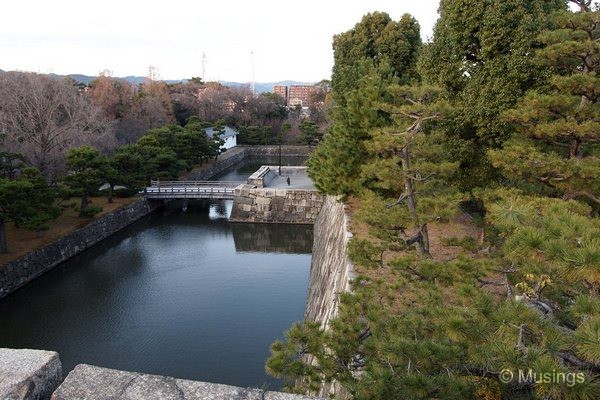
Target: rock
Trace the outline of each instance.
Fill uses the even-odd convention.
[[[52,393],[58,386],[62,379],[62,368],[58,353],[50,351],[23,349],[12,349],[0,348],[0,399],[7,400],[15,400],[28,399],[42,400],[49,399]]]
[[[52,400],[168,400],[172,399],[191,400],[304,400],[316,399],[311,397],[274,392],[265,392],[259,389],[237,387],[226,385],[186,380],[168,377],[115,370],[88,365],[80,364],[68,375],[64,382],[52,396]]]

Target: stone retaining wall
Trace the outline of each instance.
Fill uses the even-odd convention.
[[[319,322],[324,329],[328,329],[331,320],[338,315],[340,294],[351,290],[350,283],[355,276],[352,264],[347,256],[347,244],[352,235],[349,230],[349,218],[345,206],[334,197],[326,196],[321,210],[316,219],[314,226],[314,238],[309,281],[307,305],[305,313],[305,320]],[[332,395],[337,399],[346,399],[350,396],[336,381],[323,385],[317,395],[325,397]]]
[[[217,162],[205,166],[200,170],[191,172],[186,176],[186,180],[209,180],[213,177],[245,159],[248,155],[247,149],[243,147],[237,147],[237,146],[228,150],[217,158]]]
[[[235,190],[230,222],[272,223],[305,224],[314,224],[324,200],[324,196],[315,190],[259,188],[249,185],[240,185]]]
[[[260,156],[279,156],[279,145],[259,146],[241,145],[243,146],[235,146],[239,148],[245,149],[247,156],[251,156],[255,157]],[[282,156],[291,157],[289,156],[304,157],[308,157],[315,147],[304,146],[288,145],[281,145],[281,152]]]
[[[148,214],[156,208],[156,204],[150,203],[143,198],[124,207],[102,216],[98,219],[42,248],[34,250],[16,260],[0,266],[0,298],[4,297],[35,278],[77,254],[90,247]]]

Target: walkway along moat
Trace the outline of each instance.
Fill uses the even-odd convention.
[[[84,363],[113,368],[244,386],[279,388],[281,383],[265,374],[264,365],[270,343],[304,315],[312,244],[312,225],[276,225],[232,224],[226,219],[232,208],[232,201],[189,203],[188,211],[184,213],[176,202],[148,216],[61,265],[0,301],[0,347],[45,349],[59,351],[65,374],[76,364]],[[223,180],[239,180],[250,175],[248,169],[235,168],[219,178]]]

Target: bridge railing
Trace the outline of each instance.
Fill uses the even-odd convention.
[[[149,187],[145,189],[142,193],[147,195],[166,194],[230,194],[232,195],[235,191],[233,187],[165,187],[161,186],[159,187]]]
[[[154,180],[150,180],[150,187],[155,188],[184,187],[220,187],[235,188],[241,184],[245,184],[247,182],[239,181],[172,181]]]

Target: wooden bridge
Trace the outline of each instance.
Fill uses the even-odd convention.
[[[235,187],[247,182],[227,181],[166,181],[152,180],[150,186],[143,190],[142,194],[149,199],[208,199],[231,200],[233,199]]]

